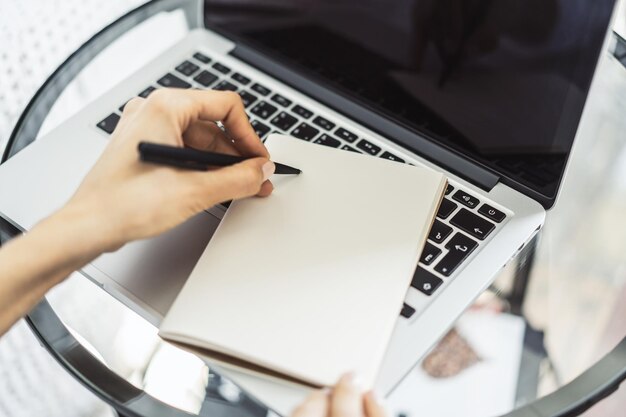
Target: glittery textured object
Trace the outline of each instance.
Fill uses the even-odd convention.
[[[477,354],[465,339],[453,328],[439,343],[435,348],[422,362],[422,367],[432,378],[444,378],[453,377],[481,360]]]

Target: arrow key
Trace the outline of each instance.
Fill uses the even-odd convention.
[[[494,224],[484,219],[464,208],[462,208],[451,218],[450,223],[453,225],[458,227],[464,231],[477,238],[483,240],[494,230],[495,226]]]
[[[446,248],[450,250],[435,267],[434,270],[445,276],[450,276],[457,268],[469,255],[477,246],[477,242],[461,233],[456,233],[449,241],[446,245]]]
[[[445,246],[447,250],[448,248],[451,252],[453,251],[466,254],[462,257],[464,258],[467,256],[478,246],[477,242],[461,233],[457,232],[449,241]]]

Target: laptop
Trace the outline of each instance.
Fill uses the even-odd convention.
[[[583,0],[574,6],[559,0],[534,0],[517,9],[506,2],[466,2],[457,10],[448,2],[359,0],[206,0],[198,2],[200,25],[177,44],[0,167],[0,214],[20,229],[27,230],[66,201],[104,149],[126,103],[132,96],[148,97],[155,89],[167,87],[238,91],[253,126],[262,140],[272,133],[286,134],[300,140],[404,163],[430,167],[448,175],[449,184],[402,308],[375,387],[382,394],[389,394],[465,310],[542,227],[547,210],[555,203],[600,54],[605,50],[614,0]],[[103,255],[83,269],[85,275],[154,324],[160,323],[228,207],[219,204],[160,237],[130,244],[116,252]],[[268,402],[280,401],[280,383],[256,376],[241,383]],[[394,216],[394,201],[389,201],[383,216]]]

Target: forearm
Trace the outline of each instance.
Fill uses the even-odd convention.
[[[99,222],[86,208],[67,207],[41,222],[25,235],[16,238],[0,250],[0,335],[4,334],[13,324],[31,310],[50,288],[64,280],[70,273],[86,264],[102,252],[102,239],[98,236]]]
[[[87,175],[67,206],[0,250],[0,335],[31,309],[50,288],[103,252],[112,250],[132,240],[149,238],[171,229],[217,202],[253,196],[268,196],[273,188],[269,178],[275,168],[266,149],[248,121],[242,101],[236,93],[228,92],[169,89],[159,89],[147,99],[135,98],[129,101],[106,149]],[[190,171],[141,163],[137,151],[138,144],[147,138],[157,143],[180,147],[187,146],[235,155],[258,156],[232,166],[204,171]],[[228,134],[216,125],[216,121],[221,121]]]

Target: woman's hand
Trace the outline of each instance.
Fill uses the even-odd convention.
[[[322,390],[313,393],[298,407],[293,412],[292,417],[385,417],[386,413],[383,407],[371,391],[363,395],[354,379],[353,374],[346,374],[341,378],[333,389],[329,392]]]
[[[103,252],[117,248],[129,241],[154,236],[183,222],[195,214],[220,202],[254,195],[267,196],[273,191],[268,178],[275,170],[268,153],[249,123],[239,96],[233,93],[160,89],[145,100],[137,98],[129,102],[107,148],[71,199],[63,208],[34,227],[28,234],[12,240],[0,253],[0,335],[33,307],[50,288]],[[254,157],[236,165],[204,172],[183,170],[139,162],[137,145],[142,140],[178,146],[184,146]],[[214,121],[222,121],[229,137],[216,125]]]
[[[93,236],[100,236],[96,246],[103,251],[115,249],[129,241],[154,236],[179,224],[196,214],[220,202],[256,195],[268,196],[274,188],[267,178],[274,172],[274,164],[269,161],[269,154],[249,123],[240,98],[237,93],[190,90],[159,89],[146,99],[134,98],[126,104],[122,117],[103,154],[67,205],[67,209],[78,215],[93,216],[93,224],[103,225]],[[141,140],[183,147],[187,146],[204,150],[255,157],[233,166],[205,171],[192,171],[140,162],[137,147]],[[216,125],[215,121],[221,121],[227,134]]]

